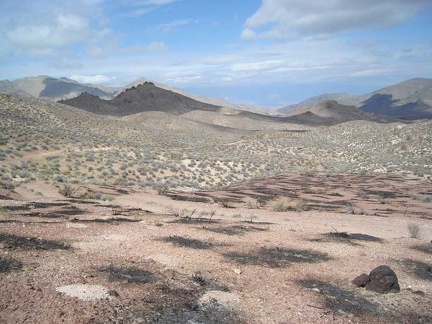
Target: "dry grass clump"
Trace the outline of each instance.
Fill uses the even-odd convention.
[[[280,212],[284,212],[293,210],[299,212],[306,210],[307,206],[305,201],[302,199],[297,198],[293,199],[290,199],[286,197],[279,197],[277,198],[272,200],[268,202],[267,203],[268,208],[273,211]]]
[[[258,209],[260,208],[260,204],[256,199],[250,198],[248,199],[246,199],[246,207],[249,209]]]
[[[420,239],[421,235],[421,229],[419,225],[417,224],[411,223],[407,225],[408,230],[410,235],[410,238],[419,239]]]

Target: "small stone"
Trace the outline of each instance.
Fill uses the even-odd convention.
[[[175,271],[171,269],[168,269],[163,272],[164,276],[168,279],[175,279],[176,275],[176,272]]]
[[[417,295],[422,297],[426,295],[425,294],[423,291],[413,291],[413,294]]]
[[[358,287],[365,287],[370,280],[369,275],[368,275],[364,273],[354,279],[351,283]]]
[[[321,293],[320,289],[318,288],[312,288],[311,291],[319,293]]]
[[[241,269],[236,268],[236,269],[233,270],[235,274],[236,273],[238,275],[240,275],[242,273]]]
[[[115,290],[110,290],[107,292],[109,296],[115,297],[119,297],[119,293]]]

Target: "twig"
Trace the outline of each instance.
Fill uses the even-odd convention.
[[[307,306],[319,309],[324,310],[328,309],[323,307],[313,305],[307,304]]]

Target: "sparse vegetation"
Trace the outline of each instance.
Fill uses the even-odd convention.
[[[421,229],[419,225],[414,223],[409,223],[407,226],[408,231],[410,236],[410,238],[419,239],[421,238]]]
[[[79,190],[79,187],[69,184],[65,184],[61,186],[59,190],[59,193],[68,198],[70,198],[77,194]]]
[[[299,212],[306,210],[307,206],[304,200],[296,198],[295,199],[291,199],[284,197],[279,197],[275,199],[268,202],[267,203],[268,208],[273,211],[280,212],[292,211],[293,210]]]
[[[420,194],[416,194],[418,195],[411,195],[411,197],[412,199],[421,201],[427,203],[432,203],[432,195]]]

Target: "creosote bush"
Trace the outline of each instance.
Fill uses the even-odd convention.
[[[66,197],[70,198],[71,197],[76,194],[79,190],[80,189],[76,186],[75,186],[68,184],[63,184],[59,190],[59,193]]]

